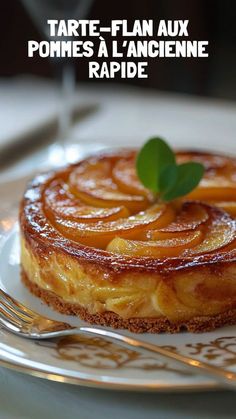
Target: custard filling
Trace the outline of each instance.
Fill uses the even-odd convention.
[[[85,271],[82,266],[73,258],[59,252],[50,252],[47,258],[39,259],[27,245],[24,239],[21,239],[21,257],[23,270],[29,279],[43,289],[54,293],[64,301],[72,304],[76,304],[87,309],[90,314],[112,311],[123,318],[151,318],[163,316],[173,321],[180,321],[187,320],[195,316],[213,315],[231,308],[236,302],[236,267],[231,266],[225,267],[223,272],[217,274],[211,273],[209,268],[199,269],[194,272],[174,274],[173,278],[167,281],[157,274],[139,274],[131,273],[123,275],[119,281],[111,282],[105,277],[92,275]]]

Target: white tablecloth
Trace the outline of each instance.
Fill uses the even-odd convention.
[[[140,89],[129,88],[125,89],[118,86],[104,87],[101,83],[97,86],[91,85],[78,87],[78,100],[81,104],[91,102],[98,106],[97,111],[76,125],[72,131],[72,140],[84,145],[92,142],[113,145],[136,145],[142,143],[151,135],[162,135],[174,145],[225,151],[230,150],[236,152],[235,134],[236,130],[236,105],[232,103],[157,93]],[[83,419],[118,418],[136,419],[167,418],[181,419],[202,418],[236,418],[236,409],[235,394],[231,392],[188,393],[182,394],[140,394],[90,389],[49,382],[0,368],[0,418],[18,418],[31,419],[55,417],[59,419],[77,417]],[[0,171],[0,181],[20,176],[35,169],[49,165],[47,148],[32,154],[12,166]],[[1,119],[4,126],[2,137],[0,131],[0,142],[8,136],[17,137],[17,132],[7,124],[14,118],[18,118],[19,102],[17,98],[5,112],[8,116],[4,123],[3,113]],[[16,124],[17,130],[27,131],[31,117],[30,112],[35,115],[38,106],[30,106],[30,95],[22,105],[21,115],[24,115],[25,125]],[[29,81],[37,91],[52,89],[50,94],[54,95],[53,87],[41,83],[39,89],[36,81]],[[48,101],[48,116],[55,117],[55,102]],[[8,90],[5,84],[5,95],[17,96],[17,88]],[[38,107],[42,106],[43,101],[39,100]],[[31,91],[31,98],[36,98]]]

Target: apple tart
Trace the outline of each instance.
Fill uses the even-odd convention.
[[[170,203],[158,203],[153,194],[142,185],[136,176],[135,165],[136,151],[122,150],[113,154],[97,155],[58,171],[37,176],[28,187],[21,204],[20,217],[22,280],[31,291],[61,313],[77,315],[91,323],[127,329],[133,332],[177,332],[184,329],[193,332],[208,331],[224,324],[236,324],[236,160],[222,155],[185,151],[175,153],[178,163],[192,160],[203,163],[206,172],[198,187],[184,197]]]

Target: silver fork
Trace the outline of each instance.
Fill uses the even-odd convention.
[[[112,331],[103,328],[99,328],[91,326],[74,327],[66,323],[53,320],[42,316],[28,308],[21,303],[17,301],[2,290],[0,290],[0,325],[7,330],[21,337],[31,339],[39,340],[56,338],[68,335],[91,335],[103,338],[125,347],[142,353],[145,352],[157,354],[173,360],[183,365],[192,371],[212,377],[224,385],[236,388],[236,373],[231,372],[224,369],[172,351],[164,347],[156,345]]]

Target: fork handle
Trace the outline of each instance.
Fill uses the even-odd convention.
[[[226,369],[212,365],[202,361],[174,352],[164,347],[163,347],[126,336],[112,331],[94,327],[82,327],[72,330],[68,330],[68,334],[89,334],[95,336],[104,338],[112,342],[114,342],[129,349],[132,349],[142,353],[145,352],[157,354],[173,360],[187,367],[187,369],[195,373],[199,373],[215,379],[226,387],[236,388],[236,373],[228,371]]]

